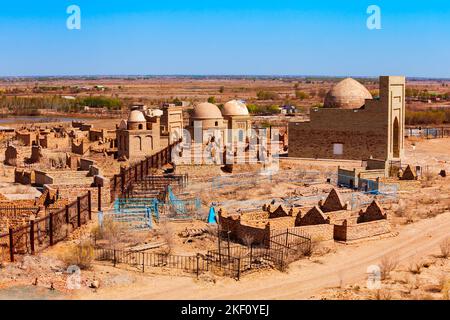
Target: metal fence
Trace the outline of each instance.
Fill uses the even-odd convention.
[[[224,247],[219,243],[218,249],[209,251],[205,254],[199,254],[187,256],[146,252],[137,252],[121,250],[99,248],[94,251],[95,260],[112,262],[115,268],[120,264],[124,264],[138,268],[144,272],[148,268],[167,268],[174,269],[198,276],[204,272],[211,272],[234,278],[237,280],[246,272],[268,266],[283,270],[291,262],[298,259],[303,253],[308,251],[311,247],[311,240],[309,236],[303,233],[300,234],[287,230],[277,234],[270,239],[268,246],[260,246],[252,245],[248,247],[233,245],[228,242]]]
[[[441,138],[450,137],[450,128],[446,127],[417,127],[413,128],[411,127],[405,129],[405,135],[408,137],[416,137],[428,139],[434,139]]]
[[[31,221],[27,224],[21,227],[15,228],[10,228],[7,234],[0,235],[0,245],[3,250],[8,250],[10,261],[14,263],[14,258],[15,254],[33,254],[38,251],[53,245],[67,238],[70,233],[75,229],[80,227],[88,222],[91,218],[92,211],[91,204],[91,193],[89,190],[86,195],[79,197],[73,202],[56,212],[52,212],[48,215]]]
[[[269,183],[279,183],[283,182],[312,184],[327,183],[337,185],[337,174],[333,172],[305,171],[299,171],[295,172],[284,172],[266,173],[262,172],[261,174],[253,173],[248,173],[236,174],[228,176],[220,176],[212,179],[210,185],[211,190],[221,189],[226,187],[253,186],[264,182]]]
[[[119,174],[114,176],[111,180],[110,188],[111,194],[111,201],[113,201],[120,195],[124,196],[126,193],[128,188],[135,182],[144,181],[145,177],[149,176],[151,173],[151,169],[159,169],[164,165],[170,163],[172,158],[172,152],[173,148],[181,142],[181,140],[176,142],[161,150],[155,154],[147,157],[143,160],[128,168],[124,170]]]
[[[190,256],[188,256],[144,252],[134,252],[122,250],[108,249],[98,248],[100,249],[95,249],[95,260],[100,261],[108,261],[113,263],[114,267],[120,264],[124,264],[140,268],[144,273],[147,268],[167,268],[180,270],[189,273],[198,275],[202,272],[209,271],[209,262],[204,256],[199,254]]]

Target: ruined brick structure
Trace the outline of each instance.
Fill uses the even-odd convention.
[[[268,244],[271,236],[287,230],[299,231],[310,236],[313,241],[326,241],[333,240],[350,241],[385,234],[391,232],[390,224],[380,205],[375,201],[364,210],[356,211],[350,211],[343,203],[337,190],[332,190],[324,204],[321,200],[318,205],[311,208],[302,207],[288,209],[280,205],[273,210],[270,205],[264,205],[261,211],[229,214],[222,209],[219,210],[219,222],[222,231],[229,232],[231,237],[246,244],[251,238],[252,243]],[[321,208],[325,208],[331,211],[323,212]]]
[[[135,105],[132,109],[127,120],[123,120],[116,131],[117,139],[118,155],[119,159],[125,158],[137,160],[151,154],[160,149],[161,144],[160,141],[160,113],[155,111],[154,114],[146,113]]]
[[[11,166],[16,166],[17,164],[17,162],[18,152],[16,147],[12,145],[8,145],[5,151],[5,157],[4,164]]]
[[[339,96],[335,99],[328,97],[331,102],[323,108],[311,109],[310,122],[289,122],[289,156],[305,158],[342,159],[360,160],[374,158],[385,160],[398,160],[402,157],[404,149],[405,97],[405,77],[383,76],[380,79],[380,99],[370,99],[361,87],[362,85],[351,79],[345,79],[345,86],[340,87],[339,93],[333,93]]]

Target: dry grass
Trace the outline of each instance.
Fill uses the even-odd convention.
[[[174,232],[173,231],[171,227],[167,221],[164,221],[160,222],[160,227],[158,231],[158,235],[165,241],[166,245],[163,250],[163,254],[169,255],[173,250],[175,246]]]
[[[442,289],[443,299],[446,300],[450,300],[450,281],[448,278],[445,282],[444,284],[443,282]]]
[[[440,245],[441,257],[446,259],[450,257],[450,237],[448,238],[446,238]]]
[[[423,265],[424,264],[420,261],[415,260],[411,262],[408,267],[408,271],[412,273],[413,274],[420,274],[422,270]]]
[[[71,245],[66,248],[64,252],[61,253],[60,259],[65,263],[66,267],[72,266],[73,265],[77,266],[81,269],[90,269],[91,265],[94,258],[94,248],[93,243],[89,240],[82,240],[77,244]]]
[[[399,261],[398,256],[394,255],[387,255],[382,258],[380,263],[381,275],[382,280],[388,279],[390,277],[390,273],[396,269],[399,263]]]
[[[379,289],[374,292],[373,297],[372,295],[373,300],[391,300],[392,298],[392,294],[390,290],[384,289]]]
[[[115,248],[120,241],[121,235],[125,230],[124,226],[116,221],[109,217],[104,219],[102,226],[97,226],[93,228],[91,232],[96,240],[107,240],[111,248]]]
[[[437,177],[433,172],[428,169],[426,170],[425,170],[423,174],[421,183],[422,187],[430,187],[434,185],[436,181]]]

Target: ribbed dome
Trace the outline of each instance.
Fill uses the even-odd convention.
[[[328,93],[325,99],[324,104],[325,109],[326,108],[356,109],[365,105],[365,99],[374,99],[370,93],[362,84],[355,80],[351,78],[346,78],[334,86]]]
[[[225,116],[248,116],[249,114],[248,110],[246,106],[242,101],[232,100],[228,102],[224,105],[224,107],[222,113]]]
[[[195,119],[219,119],[223,118],[219,108],[214,104],[205,102],[206,103],[201,103],[195,106],[192,114],[192,118]]]
[[[129,115],[128,122],[146,122],[145,116],[144,115],[141,111],[137,110],[132,110]]]

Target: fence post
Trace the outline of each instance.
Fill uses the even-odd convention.
[[[98,186],[98,210],[99,212],[102,211],[102,195],[101,186]]]
[[[287,229],[286,234],[286,240],[285,245],[287,249],[288,246],[288,240],[289,232]]]
[[[88,190],[88,214],[89,220],[92,220],[92,205],[91,192],[92,191]]]
[[[70,223],[69,212],[69,205],[66,205],[65,208],[65,216],[66,224],[69,224]]]
[[[142,272],[145,273],[145,252],[142,252],[142,259],[143,257],[142,264]]]
[[[12,228],[9,228],[9,240],[10,256],[10,261],[13,262],[14,262],[14,247],[13,234],[14,232]]]
[[[116,267],[116,251],[114,248],[113,253],[113,266]]]
[[[196,269],[197,280],[199,277],[199,261],[200,257],[199,254],[197,254],[196,259],[196,265],[197,271]]]
[[[53,212],[50,212],[49,217],[49,231],[50,235],[49,233],[50,241],[50,246],[53,246],[54,242],[53,244]]]
[[[31,254],[33,255],[35,254],[35,250],[34,235],[34,219],[33,219],[31,220],[30,221],[30,240]]]
[[[124,194],[125,186],[125,172],[124,170],[121,174],[121,192],[122,196]]]
[[[78,227],[81,227],[81,201],[80,197],[77,197],[77,223]]]
[[[240,280],[241,266],[241,258],[239,258],[241,257],[237,258],[238,262],[238,267],[237,280]]]
[[[251,244],[250,247],[250,269],[252,269],[252,262],[253,248],[253,244]]]

